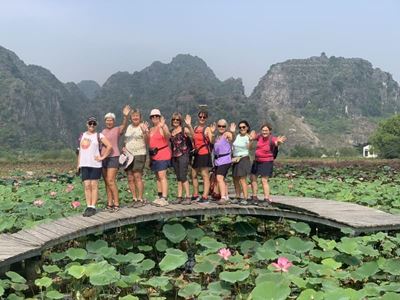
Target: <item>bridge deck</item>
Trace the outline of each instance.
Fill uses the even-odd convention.
[[[337,228],[349,227],[356,233],[395,230],[400,230],[400,217],[374,209],[355,204],[321,199],[275,196],[273,207],[262,208],[254,206],[225,205],[221,206],[214,204],[171,205],[164,207],[157,207],[148,205],[140,208],[123,208],[115,213],[101,212],[89,218],[78,215],[60,219],[12,234],[0,234],[0,268],[28,258],[40,255],[43,250],[69,240],[101,231],[126,225],[175,217],[203,215],[244,215],[263,216],[271,218],[285,218],[326,225]]]

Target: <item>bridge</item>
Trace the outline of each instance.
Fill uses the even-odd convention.
[[[123,208],[114,213],[100,212],[91,217],[85,217],[78,215],[60,219],[44,224],[39,225],[31,229],[22,230],[12,234],[0,234],[0,269],[18,261],[41,255],[42,251],[59,244],[73,239],[114,228],[149,221],[167,219],[173,217],[233,215],[243,215],[270,218],[282,218],[302,221],[309,223],[320,224],[338,229],[349,228],[353,230],[355,234],[395,230],[400,230],[400,217],[371,208],[351,203],[312,198],[289,197],[283,196],[274,196],[274,204],[270,207],[262,207],[252,206],[204,204],[179,205],[171,205],[163,207],[148,205],[138,208]]]

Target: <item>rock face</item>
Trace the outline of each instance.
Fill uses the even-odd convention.
[[[288,145],[301,144],[311,146],[323,146],[328,148],[361,144],[367,142],[369,136],[376,126],[377,118],[384,118],[398,112],[400,108],[400,87],[390,74],[373,67],[368,61],[357,58],[350,59],[334,57],[328,58],[323,52],[320,57],[313,57],[306,59],[295,59],[273,65],[267,73],[260,81],[250,97],[250,101],[257,103],[260,111],[264,112],[268,119],[275,124],[279,133],[288,135]]]
[[[56,149],[73,143],[84,110],[82,104],[88,100],[80,93],[73,92],[73,83],[69,84],[69,88],[58,80],[54,75],[44,68],[33,65],[27,65],[12,52],[0,46],[0,137],[2,149]]]
[[[81,91],[87,98],[91,100],[95,98],[97,96],[101,89],[100,85],[95,81],[91,80],[84,80],[77,83],[77,85]]]
[[[131,74],[127,72],[119,72],[112,75],[104,84],[99,95],[95,99],[100,105],[102,111],[113,111],[119,114],[124,104],[129,104],[134,107],[140,107],[146,119],[151,108],[159,108],[168,119],[174,111],[178,111],[194,115],[197,111],[199,104],[207,104],[211,119],[224,118],[235,121],[244,116],[250,117],[255,109],[255,105],[248,105],[241,79],[229,79],[225,81],[220,81],[202,59],[194,56],[181,54],[175,57],[170,63],[166,64],[159,62],[155,62],[141,71]]]

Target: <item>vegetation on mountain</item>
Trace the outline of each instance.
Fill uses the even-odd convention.
[[[370,140],[374,148],[374,151],[382,158],[390,158],[388,159],[396,158],[400,158],[400,115],[396,115],[379,123],[378,127],[372,136]]]
[[[78,87],[85,96],[90,100],[95,98],[100,91],[101,90],[101,86],[95,81],[91,80],[83,80],[78,83],[77,84]]]

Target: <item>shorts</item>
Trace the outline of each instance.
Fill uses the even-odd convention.
[[[252,166],[251,173],[253,175],[265,177],[271,177],[273,173],[273,161],[264,162],[260,162],[254,161]]]
[[[188,153],[182,155],[178,157],[173,157],[171,161],[173,167],[177,178],[177,181],[182,182],[184,182],[188,180],[187,176],[188,174],[189,159],[189,155]]]
[[[245,177],[249,175],[251,171],[251,164],[250,159],[247,155],[246,157],[241,158],[239,162],[235,163],[232,164],[232,176],[235,177]]]
[[[89,180],[98,180],[101,178],[102,172],[102,168],[85,167],[81,167],[80,169],[82,181]]]
[[[204,168],[212,168],[213,166],[211,156],[208,152],[208,154],[200,155],[195,155],[193,165],[192,167],[195,169]]]
[[[113,156],[115,157],[109,157],[105,158],[102,162],[102,167],[105,168],[119,168],[119,157],[117,156]]]
[[[127,171],[143,171],[144,167],[145,167],[146,159],[146,155],[135,155],[134,158],[133,162],[124,170]]]
[[[227,174],[230,167],[231,167],[231,163],[227,163],[229,164],[224,164],[219,166],[215,166],[215,174],[218,175],[222,175],[222,176],[226,177]]]
[[[161,171],[166,170],[170,167],[170,160],[151,160],[151,169],[153,172],[157,172]]]

